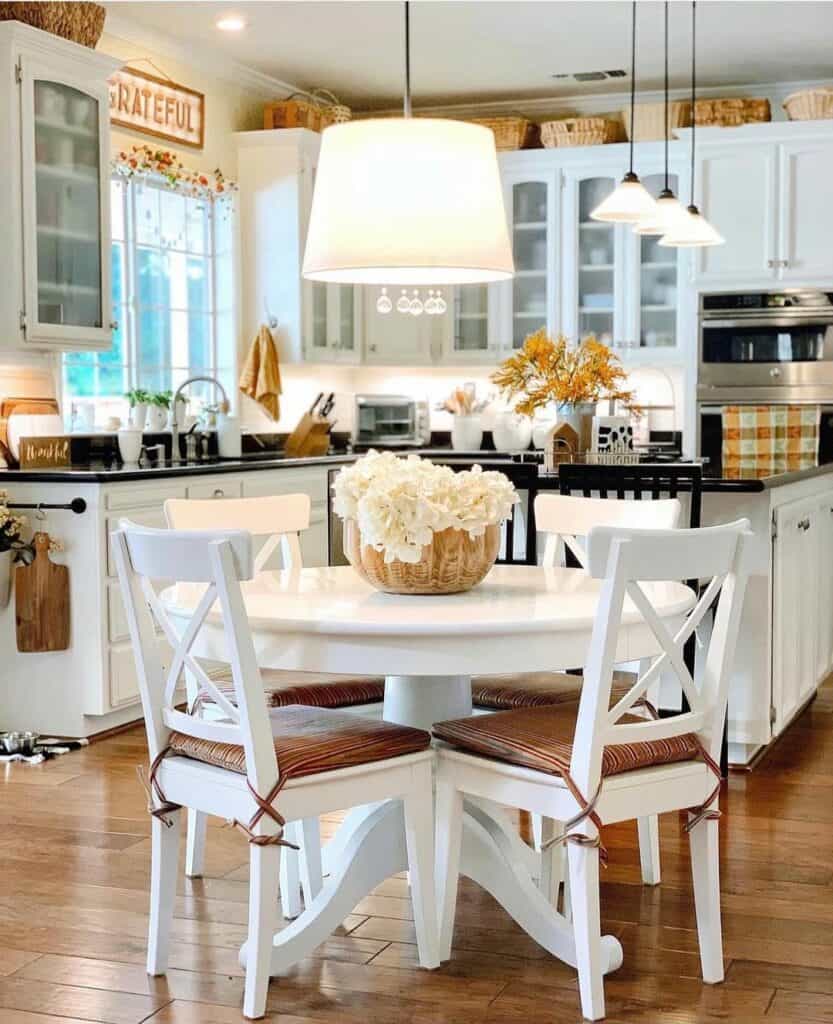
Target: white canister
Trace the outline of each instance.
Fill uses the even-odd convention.
[[[218,417],[217,431],[218,451],[221,458],[239,458],[242,453],[240,422],[237,417],[221,414]]]
[[[159,405],[150,405],[147,410],[147,415],[146,428],[149,432],[158,433],[164,431],[166,427],[169,413],[166,407]]]
[[[506,412],[496,415],[493,427],[493,438],[496,450],[501,451],[519,451],[526,450],[529,446],[532,435],[532,421],[527,417],[511,412]]]
[[[147,418],[148,406],[146,402],[140,402],[131,406],[129,412],[129,424],[130,428],[141,431],[145,429]]]
[[[479,451],[481,447],[483,438],[483,430],[481,416],[477,414],[459,415],[453,415],[451,435],[452,448],[457,451]]]
[[[120,456],[124,464],[133,466],[138,464],[142,449],[143,434],[141,430],[128,428],[125,428],[118,431],[117,436]]]

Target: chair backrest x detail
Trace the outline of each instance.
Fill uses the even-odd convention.
[[[570,771],[578,786],[589,795],[595,792],[600,781],[603,750],[606,746],[663,740],[693,732],[713,759],[719,759],[730,672],[734,656],[748,571],[749,522],[741,520],[731,524],[691,530],[645,530],[603,526],[591,528],[587,541],[587,572],[601,582],[599,607],[585,670]],[[609,708],[614,664],[628,658],[620,638],[622,621],[642,620],[659,652],[623,698]],[[620,721],[643,696],[662,670],[674,670],[688,702],[689,710],[673,717],[631,722]],[[717,599],[717,606],[699,685],[695,683],[684,659],[683,646]],[[668,592],[663,596],[664,618],[658,616],[653,602],[669,583],[694,579],[708,580],[698,595],[689,590],[688,609],[682,605],[678,616],[668,615]]]
[[[262,570],[276,549],[280,545],[283,568],[288,569],[302,568],[302,560],[299,533],[310,526],[310,498],[305,493],[287,495],[221,499],[168,499],[164,505],[166,520],[170,528],[178,530],[247,530],[261,545],[256,554],[254,564],[256,573]]]
[[[547,493],[538,495],[535,500],[535,518],[537,529],[546,534],[543,565],[550,568],[564,562],[564,548],[570,551],[582,567],[586,566],[585,545],[581,542],[595,526],[670,530],[678,526],[682,505],[676,497],[645,502],[625,500],[619,501],[600,498],[573,496]]]
[[[258,792],[268,792],[277,780],[278,771],[266,701],[240,583],[256,575],[251,534],[240,530],[160,530],[139,526],[123,519],[111,538],[136,663],[151,759],[165,749],[172,730],[212,742],[243,746],[248,777]],[[205,672],[191,651],[209,615],[218,619],[222,627],[221,655],[231,666],[235,696],[233,702],[227,699]],[[194,674],[201,690],[214,700],[224,716],[219,720],[208,720],[180,710],[175,706],[177,685],[184,669]],[[165,593],[182,602],[183,614],[174,621],[162,601]],[[158,630],[162,631],[172,650],[171,662],[166,668],[161,657]],[[153,581],[168,580],[175,588],[158,595]]]

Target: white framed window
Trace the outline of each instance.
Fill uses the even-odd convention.
[[[174,391],[189,375],[210,374],[229,384],[234,372],[234,254],[233,203],[229,200],[218,202],[207,196],[193,196],[169,186],[162,179],[114,177],[111,182],[111,242],[113,309],[117,325],[110,350],[94,352],[67,352],[63,359],[63,385],[66,400],[86,399],[100,401],[103,405],[122,404],[125,392],[138,388],[151,392]],[[208,401],[216,398],[208,385],[202,392]]]

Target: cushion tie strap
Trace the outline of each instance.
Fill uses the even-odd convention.
[[[282,838],[286,821],[273,805],[274,802],[287,780],[287,776],[281,775],[266,798],[261,797],[252,786],[247,778],[247,785],[253,799],[258,804],[258,809],[247,824],[236,819],[231,822],[232,827],[236,828],[247,835],[249,843],[257,846],[280,845],[296,850],[300,847]],[[268,817],[278,825],[280,831],[274,835],[258,835],[253,830],[263,817]]]
[[[684,826],[684,831],[688,833],[703,820],[717,820],[722,816],[719,807],[711,806],[719,795],[722,783],[722,774],[719,766],[698,739],[699,752],[704,762],[716,777],[717,781],[716,785],[705,801],[700,806],[689,808],[688,811],[691,816]]]
[[[144,765],[138,765],[136,769],[138,777],[147,795],[147,810],[151,816],[158,819],[169,829],[175,823],[169,815],[181,809],[181,805],[168,801],[157,779],[157,773],[161,763],[171,750],[170,746],[167,746],[155,757],[150,766],[149,772],[146,772]]]
[[[607,868],[608,852],[602,843],[598,832],[593,838],[581,833],[573,833],[569,831],[588,817],[599,830],[602,822],[594,811],[601,793],[603,778],[600,782],[592,798],[588,803],[585,799],[569,774],[565,771],[562,777],[581,808],[578,814],[564,823],[564,829],[561,834],[550,839],[543,843],[541,848],[543,852],[556,844],[567,843],[587,848],[595,848],[599,850],[599,858],[603,866]]]

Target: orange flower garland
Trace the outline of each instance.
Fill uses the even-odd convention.
[[[159,174],[173,187],[183,190],[191,195],[217,197],[237,190],[236,183],[228,181],[219,168],[214,169],[212,176],[187,169],[172,151],[153,148],[147,145],[133,145],[129,153],[121,150],[113,161],[114,172],[130,178],[136,175],[149,174]]]

